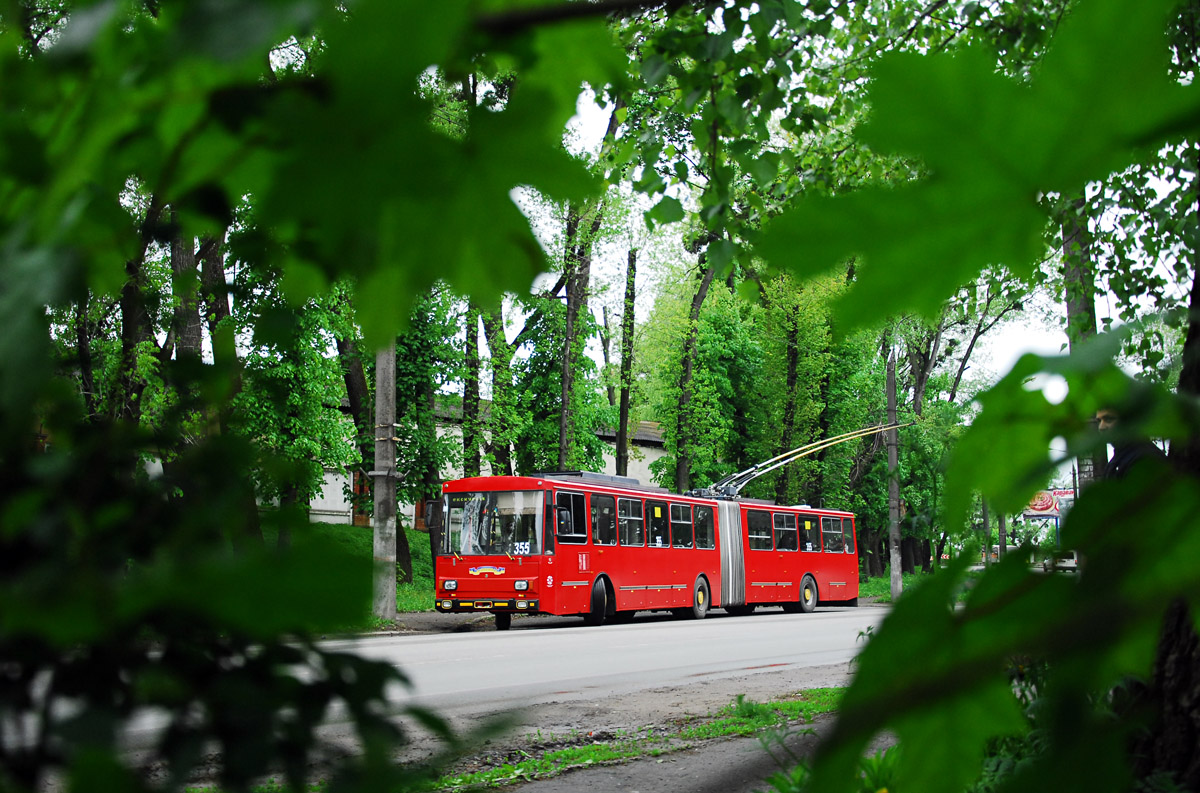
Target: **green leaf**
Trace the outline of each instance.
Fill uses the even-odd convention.
[[[930,176],[901,190],[870,189],[828,200],[807,199],[768,226],[759,252],[773,262],[808,277],[858,256],[858,283],[839,313],[850,328],[861,326],[907,310],[931,316],[945,297],[986,267],[1001,263],[1019,275],[1028,275],[1042,253],[1041,233],[1047,221],[1038,196],[1053,191],[1071,195],[1081,192],[1084,184],[1128,163],[1132,151],[1200,114],[1200,95],[1196,86],[1180,87],[1168,79],[1162,32],[1171,3],[1163,0],[1130,6],[1115,0],[1091,0],[1067,17],[1031,88],[1021,86],[995,73],[991,56],[981,52],[946,55],[890,54],[874,67],[870,96],[873,117],[860,136],[874,148],[918,157]],[[919,283],[907,277],[912,271],[924,273]]]
[[[677,222],[684,218],[685,212],[679,200],[669,196],[663,196],[655,206],[645,213],[647,222],[653,225],[664,225]]]

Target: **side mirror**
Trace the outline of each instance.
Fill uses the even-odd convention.
[[[556,534],[560,536],[569,536],[573,534],[573,525],[571,512],[569,508],[564,506],[556,506]]]
[[[424,523],[427,529],[431,531],[441,528],[443,515],[442,506],[442,500],[439,498],[426,500],[424,507]]]

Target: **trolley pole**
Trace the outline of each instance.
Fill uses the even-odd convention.
[[[382,619],[394,620],[397,614],[396,607],[397,518],[396,514],[395,427],[395,338],[389,344],[377,352],[375,394],[375,470],[371,471],[374,488],[373,547],[374,554],[373,595],[373,615]]]
[[[898,461],[898,431],[894,426],[887,434],[889,513],[889,544],[890,586],[893,603],[900,597],[902,587],[900,551]],[[887,363],[887,398],[888,424],[893,425],[897,424],[896,389],[896,365],[894,352],[890,351]]]

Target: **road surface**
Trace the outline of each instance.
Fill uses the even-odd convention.
[[[389,693],[396,713],[409,704],[430,708],[447,718],[458,732],[465,735],[493,716],[509,713],[513,725],[483,748],[495,761],[533,746],[588,735],[617,735],[659,725],[666,729],[690,717],[706,717],[743,695],[754,701],[772,700],[803,689],[847,685],[854,657],[862,646],[861,634],[880,622],[888,610],[880,607],[820,608],[813,614],[786,614],[777,609],[765,609],[748,616],[731,617],[718,610],[699,622],[643,612],[632,624],[586,627],[578,619],[525,617],[514,622],[512,631],[496,632],[486,622],[480,631],[437,633],[440,615],[423,615],[424,632],[382,635],[323,641],[322,646],[396,664],[413,684]],[[334,756],[355,747],[352,731],[339,709],[321,731]],[[423,761],[441,748],[439,741],[408,722],[410,743],[398,761]],[[146,745],[160,726],[151,718],[138,721],[127,736],[129,750]],[[446,619],[446,631],[462,630],[462,620]],[[312,770],[319,776],[323,768],[318,762]]]

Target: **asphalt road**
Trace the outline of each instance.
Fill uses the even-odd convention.
[[[396,691],[396,704],[421,704],[451,716],[481,716],[550,701],[593,701],[661,688],[685,689],[702,680],[740,679],[761,672],[847,663],[861,647],[860,633],[883,619],[884,608],[827,608],[811,614],[786,614],[779,610],[764,610],[743,618],[716,613],[701,621],[661,619],[648,614],[630,624],[587,627],[574,620],[547,621],[541,629],[440,634],[381,636],[327,642],[325,646],[395,663],[412,679],[412,691]]]
[[[737,618],[718,611],[697,622],[644,612],[631,624],[588,627],[576,618],[527,617],[515,620],[511,632],[494,632],[490,620],[438,614],[402,615],[403,633],[325,640],[323,646],[393,663],[407,675],[413,685],[389,692],[395,713],[412,704],[430,708],[447,718],[458,733],[467,734],[494,716],[505,713],[511,722],[506,733],[493,735],[485,751],[503,754],[555,736],[613,734],[710,714],[741,696],[764,702],[804,689],[848,684],[853,659],[862,646],[860,634],[884,619],[885,607],[856,608],[820,608],[813,614],[786,614],[776,608]],[[690,759],[687,752],[667,761],[640,761],[624,771],[596,769],[595,774],[634,775],[629,779],[596,779],[597,789],[650,791],[688,789],[701,793],[709,788],[695,785],[695,775],[714,782],[722,793],[738,791],[729,774],[751,783],[770,771],[770,760],[753,739],[708,750]],[[320,733],[331,757],[357,749],[352,731],[340,708],[334,710]],[[442,749],[439,740],[408,721],[409,744],[397,761],[423,761]],[[133,756],[161,729],[161,721],[146,713],[127,731],[125,745]],[[531,785],[531,793],[550,793],[566,780]],[[311,770],[319,777],[324,769],[319,759]]]

